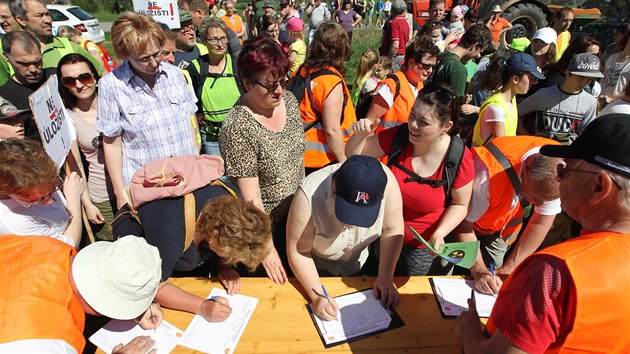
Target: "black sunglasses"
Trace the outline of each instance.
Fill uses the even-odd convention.
[[[86,85],[87,85],[91,84],[95,82],[94,76],[90,73],[82,73],[76,77],[66,76],[61,78],[61,83],[66,87],[71,89],[75,87],[76,87],[76,81],[78,80],[81,84]]]
[[[266,89],[268,93],[272,93],[273,92],[280,86],[284,89],[287,85],[289,80],[285,78],[285,79],[282,80],[271,84],[265,85],[254,79],[251,79],[254,83]]]
[[[439,102],[443,104],[447,104],[455,98],[454,94],[449,90],[443,87],[436,83],[431,81],[424,86],[421,91],[426,94],[430,94],[436,92],[436,98]]]

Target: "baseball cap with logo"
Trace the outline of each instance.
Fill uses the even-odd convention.
[[[23,115],[32,112],[28,109],[25,109],[19,110],[11,103],[7,100],[2,97],[0,97],[0,120],[7,119],[20,115]]]
[[[571,74],[578,76],[588,77],[593,78],[603,78],[604,76],[600,71],[600,61],[598,57],[594,54],[590,53],[580,53],[572,57],[568,67]]]
[[[375,223],[379,213],[387,182],[387,176],[381,163],[374,158],[360,155],[356,155],[347,159],[341,166],[335,174],[334,182],[336,190],[335,213],[340,222],[361,227],[370,227]]]
[[[580,159],[596,165],[604,169],[615,172],[630,178],[630,114],[614,113],[598,117],[592,121],[576,139],[571,145],[545,145],[540,149],[540,153],[547,156],[574,159]]]

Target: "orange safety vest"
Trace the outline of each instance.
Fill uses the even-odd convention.
[[[627,297],[630,292],[630,282],[626,279],[630,271],[630,234],[622,234],[607,232],[598,232],[583,235],[548,248],[535,254],[545,254],[560,258],[568,268],[574,284],[576,312],[572,322],[560,324],[564,328],[572,328],[563,342],[547,349],[545,353],[630,353],[630,308]],[[497,329],[490,317],[487,328],[491,335]],[[502,288],[508,287],[512,277],[508,277]],[[519,267],[525,267],[533,258],[528,258]]]
[[[74,247],[46,236],[26,236],[7,235],[1,236],[0,247],[0,259],[5,260],[0,270],[0,282],[2,290],[0,292],[0,343],[31,339],[56,339],[64,341],[81,353],[85,345],[83,334],[85,315],[78,298],[74,294],[69,279],[70,257],[77,253]]]
[[[234,19],[233,23],[232,20],[226,15],[222,16],[221,19],[226,25],[230,29],[237,34],[243,31],[243,23],[241,18],[238,14],[234,14],[232,18]],[[242,39],[239,39],[242,45],[243,42]]]
[[[399,70],[393,74],[399,78],[400,84],[400,89],[398,97],[396,97],[396,84],[393,79],[389,78],[382,81],[381,85],[387,85],[390,89],[394,98],[393,105],[381,118],[380,123],[375,132],[376,133],[386,129],[392,128],[407,122],[413,105],[416,99],[416,96],[403,72]],[[423,82],[419,82],[416,89],[420,90],[423,86]]]
[[[515,191],[505,170],[487,148],[480,146],[472,149],[473,156],[477,156],[486,167],[488,171],[489,189],[489,206],[485,214],[474,223],[474,228],[480,235],[489,235],[499,232],[508,246],[514,242],[522,226],[523,216],[523,209],[519,202],[516,208],[512,206]],[[558,145],[559,143],[549,139],[530,136],[508,136],[496,138],[491,141],[505,156],[514,168],[516,174],[520,176],[522,165],[521,161],[523,156],[533,148],[551,144]]]
[[[307,141],[307,148],[304,159],[305,167],[310,168],[320,168],[336,161],[335,157],[328,145],[325,131],[322,120],[304,133]],[[332,71],[340,76],[332,75],[322,75],[315,77],[311,80],[312,93],[314,105],[319,112],[323,111],[324,103],[331,91],[340,83],[343,85],[343,90],[347,98],[350,97],[350,93],[340,73],[333,67],[325,68]],[[356,115],[354,107],[350,99],[345,99],[346,103],[342,113],[341,132],[343,136],[344,145],[352,134],[352,125],[356,120]],[[299,105],[303,125],[306,127],[311,123],[317,121],[317,116],[306,93]],[[310,70],[311,74],[316,70]]]

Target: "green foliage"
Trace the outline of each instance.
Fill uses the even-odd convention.
[[[93,13],[98,11],[100,7],[98,2],[97,1],[89,0],[73,0],[72,3],[74,5],[81,7],[81,8],[89,13]]]
[[[351,49],[351,58],[346,62],[345,79],[346,83],[351,87],[356,79],[358,64],[361,57],[366,50],[371,48],[378,52],[381,43],[382,29],[375,27],[370,27],[366,28],[355,29],[353,32],[353,37]]]

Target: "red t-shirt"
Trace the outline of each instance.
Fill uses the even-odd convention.
[[[509,25],[509,21],[501,17],[499,17],[497,21],[493,24],[491,31],[491,41],[496,43],[500,41],[500,35],[502,30]]]
[[[530,256],[511,276],[510,283],[506,286],[502,287],[491,314],[490,320],[512,344],[529,353],[544,353],[547,348],[557,346],[563,343],[573,326],[576,307],[575,288],[570,272],[562,260],[553,256],[544,254]]]
[[[388,32],[383,35],[381,46],[381,55],[388,55],[391,45],[392,41],[398,40],[399,44],[396,55],[404,55],[406,49],[407,43],[410,37],[410,28],[404,16],[398,16],[391,20],[389,25],[390,27]]]
[[[445,195],[443,187],[434,188],[427,184],[420,184],[416,182],[403,182],[409,175],[395,166],[390,167],[400,187],[403,200],[403,215],[405,224],[414,228],[425,240],[429,240],[438,226],[445,210]],[[457,174],[453,182],[452,189],[458,189],[471,182],[474,176],[474,171],[472,155],[469,149],[465,147],[463,157]],[[384,130],[377,135],[381,149],[388,154],[394,139],[401,126]],[[413,171],[411,154],[413,145],[407,144],[398,158],[398,163],[409,170]],[[405,226],[405,244],[411,247],[424,248],[421,242],[415,239],[410,231]],[[421,176],[430,179],[441,180],[443,173],[443,163],[432,176]]]

